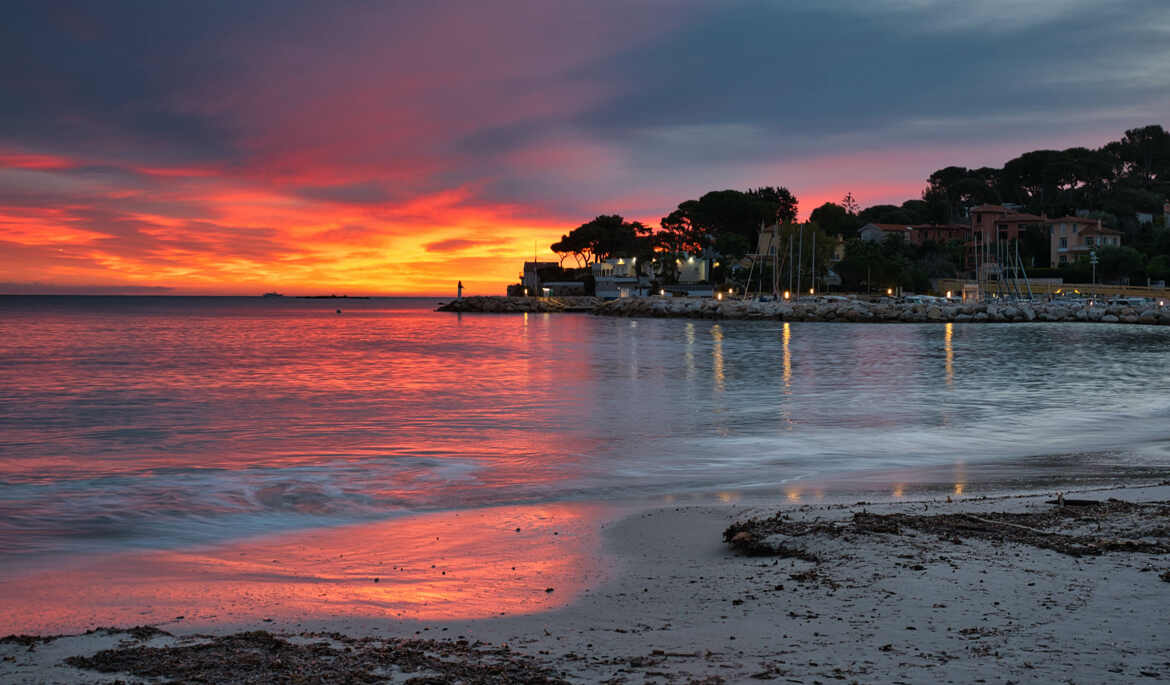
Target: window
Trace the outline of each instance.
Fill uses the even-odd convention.
[[[1067,242],[1068,238],[1063,237],[1061,238],[1060,239],[1060,248],[1063,249],[1067,249]]]
[[[1062,264],[1067,264],[1068,262],[1068,256],[1063,254],[1059,256],[1059,263]]]
[[[1086,236],[1085,239],[1085,244],[1090,247],[1094,247],[1094,237],[1090,236]]]

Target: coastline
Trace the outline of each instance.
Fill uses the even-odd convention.
[[[587,589],[568,605],[540,613],[452,621],[305,617],[251,625],[221,624],[198,631],[175,625],[157,626],[173,635],[98,632],[47,641],[9,639],[0,645],[0,680],[7,682],[109,682],[127,677],[64,666],[63,659],[104,649],[193,645],[246,630],[264,630],[293,645],[325,642],[357,651],[406,647],[399,640],[428,640],[429,649],[464,664],[492,665],[466,682],[505,682],[491,677],[525,674],[530,682],[740,682],[758,679],[930,682],[979,679],[1049,682],[1075,677],[1076,681],[1151,680],[1170,676],[1170,637],[1162,630],[1170,618],[1170,555],[1119,550],[1080,557],[1017,542],[965,537],[959,541],[921,531],[809,536],[801,543],[819,562],[796,557],[742,556],[723,542],[723,533],[733,522],[785,512],[793,521],[846,523],[854,513],[932,515],[960,512],[983,519],[997,512],[1047,512],[1055,491],[972,497],[938,497],[883,503],[748,506],[737,504],[653,508],[601,524],[604,548],[616,565],[601,584]],[[1155,484],[1116,484],[1063,492],[1066,499],[1170,502],[1170,480]],[[1166,543],[1169,508],[1150,508],[1152,520],[1133,523]],[[384,673],[390,683],[424,675],[425,667],[405,660]],[[211,650],[257,650],[224,641]],[[161,653],[137,651],[139,662],[157,661]],[[346,644],[339,635],[375,640]]]
[[[1060,302],[964,304],[891,301],[887,302],[819,298],[795,301],[765,302],[689,297],[634,297],[603,301],[596,298],[536,298],[479,296],[450,301],[439,306],[436,311],[463,313],[540,313],[587,312],[599,316],[747,320],[799,321],[862,323],[1019,323],[1045,322],[1170,325],[1170,309],[1156,302],[1137,307],[1126,304],[1085,303],[1075,304]]]

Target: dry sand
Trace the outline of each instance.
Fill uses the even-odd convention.
[[[572,604],[550,612],[475,620],[420,622],[309,617],[258,626],[271,633],[227,642],[221,638],[247,626],[216,625],[217,644],[177,625],[161,626],[173,636],[98,632],[40,642],[10,639],[0,645],[0,683],[191,681],[204,667],[208,682],[291,682],[298,673],[307,682],[339,682],[347,674],[391,682],[680,682],[990,682],[1138,682],[1170,679],[1170,555],[1128,550],[1120,543],[1101,554],[1077,556],[986,536],[948,536],[902,526],[897,533],[853,531],[847,525],[856,512],[919,514],[965,513],[989,521],[993,512],[1046,512],[1053,493],[913,502],[792,507],[696,506],[642,511],[605,526],[606,547],[617,563],[604,584],[586,591]],[[820,560],[739,555],[722,538],[732,522],[771,515],[781,508],[796,522],[841,522],[841,530],[781,540]],[[1104,521],[1068,517],[1064,530],[1105,542],[1139,532],[1147,542],[1170,543],[1170,508],[1149,507]],[[125,651],[104,655],[104,663],[140,669],[153,664],[161,679],[77,669],[64,663],[66,658],[119,647],[211,646],[182,652]],[[1170,484],[1099,489],[1065,494],[1083,499],[1170,502]],[[349,642],[340,635],[371,638]],[[226,659],[229,670],[213,670]]]

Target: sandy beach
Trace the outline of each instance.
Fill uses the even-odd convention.
[[[88,634],[50,638],[8,637],[0,645],[0,681],[17,683],[177,681],[236,682],[755,682],[1129,682],[1170,678],[1170,520],[1170,483],[1065,491],[1058,505],[1053,492],[977,497],[940,497],[907,502],[772,506],[737,505],[669,507],[640,511],[604,524],[601,538],[610,569],[566,606],[541,612],[470,620],[378,620],[362,617],[291,616],[251,625],[224,623],[196,629],[177,621],[129,632],[97,630]],[[753,519],[755,523],[726,532],[731,524]]]

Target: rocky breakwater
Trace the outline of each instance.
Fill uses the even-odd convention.
[[[518,297],[476,296],[453,300],[439,306],[436,311],[467,313],[534,313],[580,311],[591,312],[603,302],[600,298],[579,296],[539,298],[535,297]]]
[[[716,300],[705,298],[627,298],[604,302],[593,310],[598,315],[637,317],[664,317],[747,320],[764,319],[787,321],[820,321],[906,323],[942,322],[971,323],[1082,322],[1170,325],[1170,307],[1162,308],[1154,304],[1144,307],[1121,305],[1071,305],[1063,303],[1003,303],[975,304],[813,299],[794,302],[777,301],[771,302]]]

